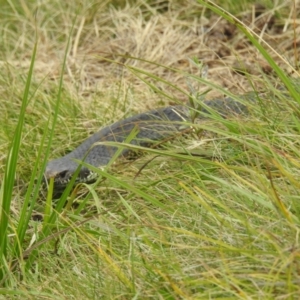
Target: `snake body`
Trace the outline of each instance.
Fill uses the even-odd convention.
[[[178,105],[176,106],[170,106],[153,110],[139,114],[133,116],[117,122],[103,128],[89,137],[84,142],[71,152],[60,158],[52,160],[47,164],[44,176],[47,182],[52,176],[54,179],[54,194],[60,195],[67,185],[78,167],[78,163],[74,160],[79,160],[96,167],[102,167],[107,165],[118,149],[118,147],[104,144],[107,142],[116,142],[120,143],[124,142],[132,131],[136,131],[136,135],[129,141],[130,144],[149,147],[155,142],[174,136],[179,132],[187,129],[191,123],[190,108]],[[225,117],[229,115],[245,113],[248,107],[229,97],[228,98],[205,101],[201,112],[208,113],[212,109]],[[86,182],[89,183],[95,181],[95,174],[86,167],[82,165],[76,181],[78,183]],[[130,149],[123,149],[120,155],[125,157],[129,155]],[[206,117],[201,113],[198,118],[202,119]]]

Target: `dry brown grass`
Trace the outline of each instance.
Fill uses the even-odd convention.
[[[157,96],[134,75],[122,65],[128,65],[145,70],[168,81],[181,88],[188,91],[185,75],[165,68],[175,68],[191,74],[199,74],[199,70],[190,63],[188,59],[195,57],[208,66],[208,79],[235,93],[242,93],[253,89],[247,77],[235,71],[232,67],[245,68],[250,74],[255,87],[260,87],[259,82],[263,73],[269,74],[271,71],[258,52],[234,26],[214,15],[208,16],[204,8],[193,1],[188,1],[181,7],[175,2],[170,2],[168,11],[162,14],[154,8],[144,6],[142,0],[139,4],[116,8],[103,4],[88,5],[79,10],[74,26],[64,80],[68,90],[85,106],[99,93],[107,93],[118,88],[121,81],[123,90],[133,89],[136,97],[128,100],[132,109],[139,111],[149,109],[158,105]],[[35,72],[36,78],[57,81],[60,75],[63,54],[65,50],[65,37],[69,34],[76,10],[65,4],[67,8],[59,11],[49,20],[49,11],[42,4],[38,9],[36,17],[39,44]],[[299,28],[294,29],[294,21],[289,0],[283,4],[275,6],[273,10],[262,9],[259,5],[251,7],[238,16],[253,29],[259,32],[260,39],[264,40],[280,54],[284,53],[284,58],[291,62],[295,61],[294,44],[298,42],[293,37],[298,36]],[[35,26],[34,8],[28,8],[24,2],[24,11],[28,13],[18,24],[18,32],[14,33],[16,40],[14,50],[5,53],[5,59],[15,67],[27,70],[34,40],[33,34]],[[291,71],[279,55],[274,54],[274,58],[283,69]],[[282,11],[290,10],[287,18],[275,17],[275,12],[278,8]],[[133,58],[150,61],[163,66],[146,63]],[[186,101],[186,97],[173,91],[182,101]],[[214,90],[209,96],[210,99],[219,94]],[[103,106],[111,105],[104,96]],[[11,36],[8,32],[5,36],[11,45]],[[160,89],[167,89],[160,82]],[[115,63],[110,62],[105,59],[113,60]]]

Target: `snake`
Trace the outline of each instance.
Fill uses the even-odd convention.
[[[99,168],[107,166],[118,150],[118,146],[114,145],[108,145],[108,142],[127,143],[127,139],[133,131],[136,133],[128,142],[130,144],[145,147],[150,147],[156,142],[169,138],[176,137],[177,134],[187,129],[193,120],[191,112],[191,106],[185,105],[173,105],[156,109],[134,115],[104,127],[90,136],[71,152],[62,157],[48,161],[44,174],[44,180],[48,185],[50,178],[54,178],[53,197],[59,197],[63,192],[77,169],[80,168],[74,184],[95,182],[98,173],[91,171],[86,164]],[[200,111],[197,117],[200,121],[206,118],[213,111],[225,118],[231,115],[240,115],[248,112],[248,107],[244,101],[236,100],[230,97],[207,100],[203,100]],[[130,148],[123,147],[120,153],[120,157],[128,157],[132,151]],[[244,98],[249,99],[249,97],[242,96],[238,99]],[[84,166],[79,162],[85,162]]]

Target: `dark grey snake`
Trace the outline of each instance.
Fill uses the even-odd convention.
[[[65,188],[74,173],[78,167],[78,163],[73,159],[83,160],[87,163],[94,166],[99,167],[107,165],[119,147],[105,145],[103,142],[116,142],[123,143],[131,132],[136,129],[137,133],[129,144],[144,146],[148,147],[156,141],[162,140],[177,135],[175,134],[188,128],[187,124],[191,124],[191,118],[190,109],[185,106],[170,106],[165,108],[162,108],[139,114],[105,127],[96,132],[70,153],[60,158],[52,160],[47,164],[44,176],[47,182],[52,176],[54,179],[54,194],[60,195]],[[207,113],[210,108],[225,117],[229,115],[245,113],[247,110],[247,106],[228,97],[223,99],[218,99],[202,102],[209,108],[201,111]],[[95,181],[95,173],[91,172],[87,167],[82,166],[75,183],[80,183],[84,182],[89,183]],[[126,156],[130,153],[130,149],[123,149],[120,156]],[[201,113],[198,118],[205,118]]]

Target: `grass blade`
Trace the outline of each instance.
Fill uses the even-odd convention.
[[[11,201],[12,199],[12,193],[14,185],[19,151],[21,143],[22,135],[22,129],[24,124],[26,108],[28,104],[29,98],[29,94],[33,72],[34,63],[37,49],[37,43],[35,43],[34,47],[30,66],[24,92],[17,126],[12,141],[7,158],[4,180],[3,197],[1,202],[2,206],[1,208],[0,223],[0,265],[4,265],[7,258],[8,228]],[[5,275],[2,269],[0,269],[0,282]]]

